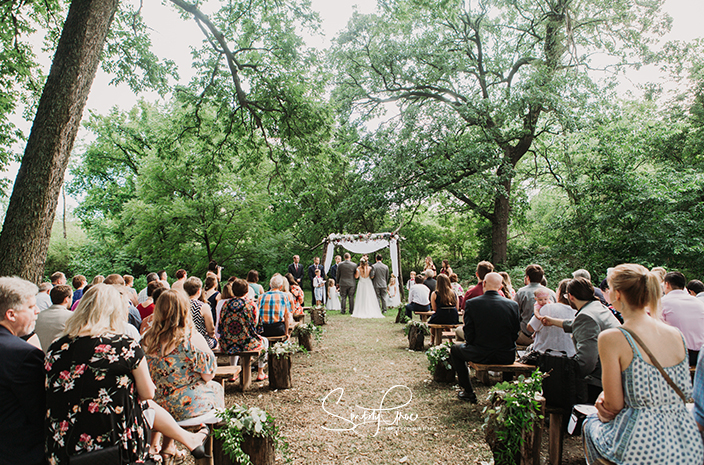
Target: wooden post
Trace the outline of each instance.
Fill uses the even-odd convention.
[[[292,387],[291,374],[291,358],[289,354],[278,357],[272,354],[268,354],[269,372],[269,387],[272,389],[288,389]]]
[[[548,463],[551,465],[560,465],[561,463],[565,427],[564,423],[564,419],[569,413],[561,409],[548,409],[549,417],[549,459]]]
[[[241,448],[250,458],[253,465],[275,465],[275,449],[272,438],[264,437],[245,435]],[[223,450],[223,441],[215,438],[213,446],[213,459],[215,464],[222,465],[235,465],[240,463],[232,460]]]
[[[400,299],[401,299],[402,303],[405,297],[405,283],[403,279],[403,276],[401,264],[400,241],[400,236],[396,243],[396,248],[398,263],[399,276],[397,277],[397,281],[399,284]]]

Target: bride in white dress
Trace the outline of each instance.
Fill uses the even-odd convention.
[[[364,258],[360,260],[359,273],[359,279],[355,296],[354,312],[351,317],[360,318],[384,318],[379,305],[379,301],[376,295],[370,276],[371,268]]]

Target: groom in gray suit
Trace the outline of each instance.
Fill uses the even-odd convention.
[[[354,310],[354,303],[356,288],[356,279],[358,276],[357,265],[350,260],[351,257],[349,253],[345,253],[344,258],[345,260],[337,265],[336,275],[340,293],[341,301],[341,314],[346,314],[346,306],[348,295],[349,297],[350,309],[350,314],[352,314]]]
[[[387,313],[387,289],[389,278],[389,267],[382,263],[382,256],[378,253],[376,256],[376,262],[372,267],[371,275],[373,284],[377,297],[381,302],[382,313]]]

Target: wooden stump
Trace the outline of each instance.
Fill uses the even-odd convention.
[[[312,307],[311,310],[311,318],[314,325],[319,326],[325,325],[326,323],[325,308],[320,308]]]
[[[417,351],[424,351],[424,336],[423,331],[416,327],[417,326],[412,326],[409,331],[408,337],[409,343],[409,349]]]
[[[398,311],[396,316],[395,323],[400,323],[402,318],[405,314],[405,306],[402,305],[402,306],[398,308]]]
[[[299,344],[305,348],[310,353],[313,349],[313,335],[314,334],[311,333],[307,334],[299,334],[298,336],[298,340]]]
[[[438,363],[435,368],[433,375],[433,380],[439,383],[455,383],[455,372],[453,368],[447,369],[443,363]]]
[[[268,437],[260,437],[245,435],[242,446],[242,450],[249,456],[253,465],[275,465],[275,447],[272,439]],[[230,465],[237,465],[241,462],[233,461],[223,450],[221,440],[215,440],[213,447],[213,459],[215,464]]]
[[[269,385],[270,389],[288,389],[292,387],[291,374],[291,359],[289,354],[278,357],[270,353],[268,357],[269,369]]]

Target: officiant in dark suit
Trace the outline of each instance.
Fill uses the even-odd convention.
[[[464,389],[458,393],[459,399],[476,403],[477,399],[472,387],[466,361],[484,364],[511,364],[515,361],[516,341],[520,327],[520,311],[517,303],[498,294],[503,284],[503,278],[497,273],[486,274],[483,283],[484,295],[469,300],[465,303],[464,324],[464,332],[465,344],[454,344],[451,349],[450,361],[457,374],[458,384]]]
[[[298,285],[302,287],[302,278],[304,275],[304,270],[303,266],[299,263],[301,258],[296,254],[293,258],[293,263],[288,266],[288,271],[294,278],[298,284]]]

